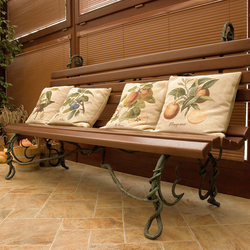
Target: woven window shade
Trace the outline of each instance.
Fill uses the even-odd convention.
[[[130,24],[124,25],[124,57],[129,57],[146,54],[164,51],[169,50],[168,19],[166,15],[147,19],[135,22]]]
[[[195,7],[148,18],[133,22],[120,25],[110,28],[103,29],[98,31],[90,32],[84,29],[84,35],[79,34],[80,54],[84,56],[86,64],[94,64],[134,56],[175,49],[183,48],[220,42],[221,38],[222,29],[225,23],[229,21],[232,22],[235,30],[235,39],[242,39],[247,37],[247,0],[223,0],[225,1],[213,2]]]
[[[229,21],[233,24],[235,32],[235,39],[247,38],[247,0],[234,0],[228,1],[223,1],[209,4],[195,8],[184,10],[169,14],[169,28],[170,50],[182,48],[192,47],[192,46],[209,44],[221,41],[221,37],[222,29],[225,23]]]
[[[211,1],[211,3],[178,11],[163,14],[151,17],[134,22],[124,24],[89,33],[84,29],[84,35],[79,37],[80,53],[83,57],[86,64],[95,64],[135,56],[152,53],[183,48],[220,42],[221,38],[222,29],[225,23],[229,21],[233,24],[235,31],[235,39],[242,39],[247,37],[247,0],[225,0],[223,1]],[[245,103],[237,103],[234,109],[230,125],[245,125],[246,119],[246,108]],[[244,148],[239,151],[224,151],[223,158],[231,160],[244,161]],[[218,154],[218,151],[214,151],[214,155]]]
[[[65,0],[20,0],[8,0],[8,17],[12,25],[16,25],[15,31],[16,31],[15,37],[22,37],[29,34],[64,21],[66,20],[66,9]]]
[[[119,27],[111,28],[103,31],[87,35],[80,39],[81,43],[80,53],[84,58],[84,64],[93,64],[116,60],[123,58],[123,30],[121,26]]]
[[[70,50],[70,43],[68,39],[63,42],[54,41],[54,44],[27,52],[17,56],[15,61],[7,68],[7,81],[12,83],[13,87],[8,88],[8,95],[14,98],[15,105],[19,107],[22,103],[26,110],[30,113],[33,109],[43,88],[50,86],[51,72],[54,71],[65,69],[67,68],[67,64],[69,60]]]
[[[96,9],[98,9],[111,4],[117,2],[121,1],[119,0],[80,0],[79,3],[80,10],[80,14],[83,14],[92,11]]]

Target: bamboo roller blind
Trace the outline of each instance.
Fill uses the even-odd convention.
[[[86,29],[84,35],[79,37],[80,53],[84,59],[84,63],[90,65],[145,54],[183,48],[220,42],[221,38],[222,29],[225,23],[229,21],[233,24],[235,31],[235,39],[242,39],[247,37],[247,0],[225,0],[223,1],[218,1],[191,8],[159,15],[133,22],[124,24],[94,32],[87,33]],[[234,109],[230,125],[245,125],[246,119],[246,103],[237,103]],[[222,158],[239,161],[244,161],[244,148],[238,151],[224,151]],[[216,150],[214,154],[218,153]]]
[[[70,43],[68,38],[62,42],[58,42],[56,39],[51,45],[42,47],[40,49],[32,50],[26,53],[22,53],[21,55],[17,56],[15,61],[7,68],[7,81],[12,83],[13,87],[8,89],[8,96],[14,97],[15,104],[17,107],[22,104],[23,104],[25,108],[30,114],[34,107],[43,88],[48,87],[50,82],[51,76],[51,72],[54,71],[65,69],[67,68],[67,64],[69,60],[70,50]]]
[[[66,9],[65,0],[20,0],[8,0],[8,15],[11,23],[18,26],[15,29],[16,32],[15,37],[21,37],[34,32],[53,25],[66,20]]]

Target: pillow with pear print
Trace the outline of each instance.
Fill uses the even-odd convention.
[[[186,77],[180,77],[174,76],[170,77],[168,90],[166,96],[165,101],[158,123],[156,127],[156,131],[175,132],[202,134],[215,134],[221,137],[223,137],[228,127],[232,112],[239,82],[241,78],[241,72],[237,72],[235,73],[228,73],[202,76]]]
[[[103,128],[133,129],[140,130],[151,130],[155,129],[164,101],[167,89],[168,81],[156,81],[158,82],[136,83],[127,83],[124,87],[119,104],[118,105],[115,112],[109,122]]]
[[[112,88],[88,88],[90,89],[82,88],[72,88],[69,92],[67,97],[61,107],[59,112],[52,117],[48,124],[61,125],[68,125],[86,127],[92,127],[93,125],[99,117],[105,107],[109,97]]]
[[[43,89],[35,107],[30,115],[27,120],[26,123],[28,123],[47,124],[52,117],[58,112],[69,92],[73,87],[71,86],[62,86],[58,87],[48,87]]]

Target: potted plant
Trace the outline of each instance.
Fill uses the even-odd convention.
[[[13,85],[10,83],[6,82],[5,75],[5,70],[14,60],[16,55],[22,51],[22,44],[16,39],[14,37],[15,29],[14,31],[15,26],[10,24],[10,22],[7,18],[6,5],[7,7],[7,0],[0,0],[0,114],[1,144],[3,141],[3,136],[5,136],[3,129],[6,125],[11,124],[17,123],[25,121],[28,115],[23,106],[17,108],[9,102],[12,98],[7,96],[7,88]],[[0,145],[0,146],[4,147],[4,145]]]
[[[7,96],[7,88],[13,85],[10,83],[6,82],[5,75],[5,70],[14,60],[16,55],[22,51],[22,44],[16,39],[14,37],[15,29],[14,31],[15,26],[10,24],[10,21],[6,17],[6,10],[7,0],[0,0],[0,74],[0,127],[1,129],[8,124],[11,124],[23,121],[27,115],[27,113],[23,107],[17,108],[12,103],[11,105],[9,101],[13,99],[13,98]]]
[[[0,0],[0,64],[1,70],[3,75],[0,76],[0,99],[1,97],[0,108],[1,108],[5,107],[11,110],[15,109],[14,105],[10,104],[9,100],[13,98],[7,96],[6,92],[7,88],[11,86],[11,83],[8,83],[5,81],[4,72],[8,65],[9,65],[14,61],[15,57],[15,55],[21,52],[22,50],[22,44],[16,39],[14,37],[15,29],[14,31],[15,26],[14,25],[10,25],[10,21],[6,19],[6,6],[7,0]]]

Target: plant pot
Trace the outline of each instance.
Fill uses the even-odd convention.
[[[49,157],[49,151],[46,146],[47,145],[42,145],[40,146],[41,148],[41,159],[44,158],[54,157],[58,156],[58,155],[55,150],[50,151],[52,152],[51,153]],[[44,161],[40,163],[41,167],[47,167],[51,166],[51,162],[53,164],[57,164],[58,160],[54,160],[50,161]],[[60,144],[55,142],[51,144],[51,148],[54,149],[56,149],[58,151],[60,151]]]
[[[16,133],[6,133],[6,144],[12,137],[12,136],[16,135],[14,134]],[[18,144],[17,140],[15,140],[14,145],[14,146],[18,146]]]
[[[13,163],[14,166],[17,170],[22,171],[31,171],[38,170],[40,165],[40,163],[34,163],[26,165],[21,165],[17,163]],[[21,146],[17,146],[12,148],[15,155],[20,161],[24,162],[28,162],[31,160],[27,158],[26,158],[25,154],[24,156],[25,148]],[[26,156],[31,157],[35,155],[33,161],[36,160],[40,159],[40,151],[41,153],[40,147],[39,147],[35,145],[27,148],[26,152]]]

